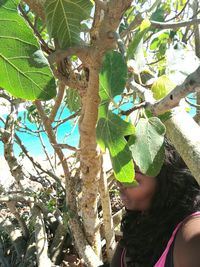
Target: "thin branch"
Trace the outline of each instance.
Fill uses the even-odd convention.
[[[78,111],[68,117],[64,119],[59,121],[54,121],[59,123],[55,124],[57,125],[53,127],[54,130],[60,126],[62,124],[63,124],[69,120],[73,119],[74,118],[75,118],[80,115],[80,111],[82,110],[78,110]]]
[[[24,11],[22,7],[21,6],[20,4],[19,7],[18,5],[20,11],[24,18],[32,29],[39,40],[44,51],[48,54],[53,53],[51,52],[55,51],[48,47],[48,46],[45,42],[40,34],[36,29],[33,24],[30,20],[26,13]]]
[[[34,166],[36,167],[44,173],[45,173],[55,180],[61,187],[64,193],[65,190],[59,177],[52,173],[51,171],[47,170],[46,170],[31,156],[26,148],[19,137],[15,133],[15,138],[18,144],[22,150],[25,155],[26,155],[33,165]]]
[[[199,108],[200,106],[199,104],[195,104],[189,101],[187,97],[185,97],[185,99],[186,103],[187,103],[191,106],[197,108]]]
[[[80,59],[84,61],[84,60],[88,53],[90,48],[89,46],[82,46],[80,47],[71,47],[64,50],[58,49],[53,53],[48,56],[48,58],[50,65],[53,65],[54,63],[58,63],[58,64],[66,58],[73,55],[77,55]]]
[[[157,101],[151,108],[150,106],[151,111],[155,114],[160,114],[175,107],[179,104],[181,98],[183,98],[189,94],[189,93],[197,91],[200,89],[200,67],[198,67],[197,70],[190,74],[181,85],[177,85],[169,94],[159,101]]]
[[[146,102],[142,102],[142,103],[135,105],[133,106],[135,107],[129,108],[131,109],[124,111],[123,109],[120,113],[121,115],[125,115],[128,116],[129,115],[136,110],[143,108],[144,108],[148,105],[147,104]]]
[[[140,13],[136,15],[133,21],[132,21],[127,29],[121,32],[121,35],[120,33],[121,38],[125,37],[125,36],[140,25],[143,20],[143,18],[141,14],[142,13]]]
[[[160,22],[154,21],[150,21],[151,23],[151,27],[159,29],[176,29],[181,27],[185,27],[193,25],[197,25],[200,24],[200,19],[193,19],[191,20],[178,22],[170,23]]]
[[[55,146],[58,146],[62,149],[68,149],[73,151],[77,151],[76,152],[80,149],[77,149],[77,148],[67,144],[55,144]]]
[[[190,1],[191,0],[187,0],[187,1],[181,11],[178,13],[173,17],[167,20],[164,21],[167,22],[168,22],[173,20],[177,18],[183,13]]]
[[[60,108],[61,103],[63,99],[65,91],[65,84],[62,83],[62,81],[59,85],[59,88],[58,93],[56,98],[55,103],[53,107],[49,116],[49,120],[52,122],[54,121],[59,108]]]

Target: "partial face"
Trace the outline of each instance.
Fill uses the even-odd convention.
[[[139,184],[137,186],[129,187],[125,187],[122,183],[118,182],[117,183],[120,192],[120,196],[125,206],[128,210],[133,210],[144,211],[148,210],[151,204],[151,200],[155,192],[156,186],[156,181],[155,177],[152,177],[144,175],[136,171],[135,178],[138,183]]]

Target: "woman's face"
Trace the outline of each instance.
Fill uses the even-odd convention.
[[[128,210],[133,210],[144,211],[148,210],[151,204],[151,200],[155,192],[156,186],[156,181],[155,177],[153,177],[147,176],[139,172],[135,172],[135,178],[138,183],[138,185],[130,187],[125,187],[122,183],[118,182],[117,183],[120,192],[120,196],[125,206]]]

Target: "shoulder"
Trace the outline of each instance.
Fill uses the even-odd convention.
[[[177,236],[175,240],[174,251],[174,267],[199,267],[200,265],[200,215],[192,217],[191,217],[184,222],[183,223],[180,229],[177,234]]]

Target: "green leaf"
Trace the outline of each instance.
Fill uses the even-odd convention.
[[[67,107],[70,111],[71,112],[77,112],[80,108],[81,104],[80,99],[80,97],[77,91],[77,90],[69,88],[68,88],[66,92],[66,96],[65,101]]]
[[[99,77],[100,81],[99,80],[100,86],[100,95],[102,102],[106,102],[118,95],[122,93],[125,87],[127,76],[127,66],[124,60],[122,55],[116,51],[110,51],[108,52],[107,52],[104,58],[101,70]]]
[[[133,58],[134,58],[134,56],[138,47],[138,46],[142,40],[143,38],[149,30],[150,26],[150,24],[149,20],[143,20],[143,21],[140,27],[140,30],[137,32],[136,33],[133,39],[130,43],[128,47],[127,54],[127,60]]]
[[[81,22],[84,20],[89,18],[92,7],[93,6],[90,0],[49,0],[45,2],[45,10],[47,26],[48,31],[51,37],[57,39],[59,43],[60,48],[65,48],[76,45],[76,44],[80,45],[81,40],[80,36],[81,28]]]
[[[132,157],[127,143],[124,136],[134,134],[135,130],[134,126],[131,124],[122,120],[119,116],[109,111],[106,115],[106,108],[104,105],[99,108],[99,119],[97,127],[97,141],[103,151],[105,151],[105,148],[108,148],[110,155],[114,172],[116,179],[122,182],[129,184],[135,182],[134,177],[134,167]]]
[[[136,136],[129,138],[129,144],[135,164],[139,167],[140,171],[145,174],[150,176],[154,176],[158,175],[162,166],[164,159],[164,147],[163,143],[164,141],[165,127],[159,119],[155,117],[150,117],[152,118],[146,119],[141,118],[138,123],[136,127]]]
[[[40,49],[38,42],[31,29],[27,25],[21,16],[17,13],[17,6],[20,1],[1,1],[0,10],[0,70],[1,74],[0,79],[0,86],[12,94],[13,96],[25,99],[32,100],[38,99],[45,100],[51,99],[55,96],[56,92],[55,80],[54,80],[46,59]]]
[[[154,82],[151,88],[151,89],[153,93],[153,97],[157,100],[158,100],[162,98],[167,95],[170,91],[174,89],[176,85],[172,82],[168,76],[164,75],[162,75]]]
[[[155,21],[162,22],[164,21],[164,17],[165,11],[164,6],[161,6],[157,8],[155,12],[151,15],[150,20]]]

